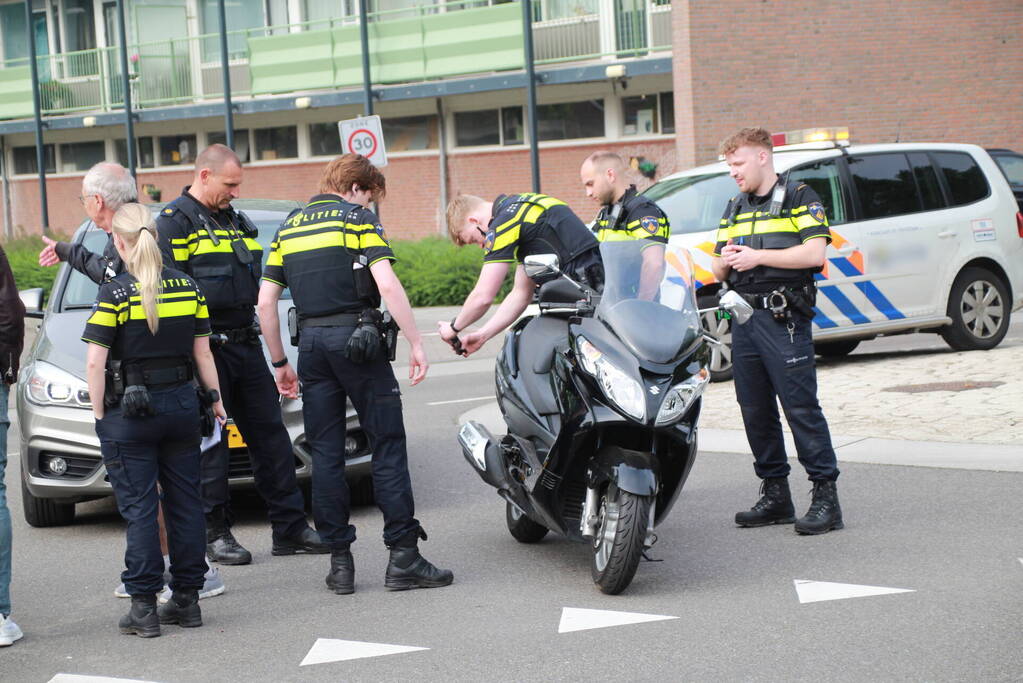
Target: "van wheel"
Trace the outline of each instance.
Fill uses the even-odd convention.
[[[814,349],[816,354],[826,357],[842,357],[851,353],[859,344],[861,340],[839,340],[841,341],[823,342],[814,342]]]
[[[52,499],[36,497],[29,492],[26,483],[22,479],[21,488],[24,515],[28,524],[34,527],[45,527],[69,525],[75,520],[75,504],[59,503]]]
[[[719,382],[730,380],[733,375],[731,339],[731,319],[718,320],[715,311],[708,311],[701,316],[704,331],[710,336],[722,343],[718,344],[711,344],[710,381]],[[702,309],[714,307],[718,305],[717,295],[699,297],[698,307]]]
[[[946,314],[952,319],[952,324],[941,328],[939,332],[948,345],[955,350],[984,350],[993,348],[999,344],[1007,333],[1009,324],[1009,293],[1003,280],[985,268],[969,267],[960,272],[952,285]]]
[[[540,524],[535,522],[528,517],[517,507],[506,501],[506,522],[510,533],[516,540],[522,543],[536,543],[543,539],[548,533],[548,528]]]

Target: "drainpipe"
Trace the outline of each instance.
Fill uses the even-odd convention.
[[[439,137],[439,172],[440,194],[440,219],[438,222],[440,226],[440,235],[446,235],[445,214],[448,201],[448,159],[446,147],[447,143],[446,129],[444,117],[444,112],[441,98],[436,98],[436,107],[438,119]]]
[[[0,178],[2,178],[2,187],[4,206],[4,234],[8,239],[13,238],[14,234],[10,194],[10,186],[6,153],[6,141],[4,137],[0,135]]]
[[[32,13],[32,5],[31,1],[25,1],[30,67],[33,96],[37,164],[39,179],[42,230],[44,235],[50,235],[46,181],[45,175],[46,171],[43,132],[44,125],[42,121],[35,36],[33,28]]]

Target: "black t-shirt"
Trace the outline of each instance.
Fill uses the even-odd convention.
[[[563,201],[542,194],[522,193],[511,195],[501,195],[494,201],[492,218],[484,242],[484,263],[505,262],[509,263],[522,262],[527,256],[548,253],[556,253],[563,271],[578,255],[598,247],[596,239],[586,226]]]

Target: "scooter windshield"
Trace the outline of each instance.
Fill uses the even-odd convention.
[[[600,248],[605,274],[605,286],[595,313],[637,356],[656,363],[668,363],[677,359],[702,333],[695,293],[693,261],[687,249],[642,239],[601,243]]]

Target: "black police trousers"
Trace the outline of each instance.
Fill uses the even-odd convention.
[[[791,322],[776,321],[769,310],[757,309],[745,324],[732,323],[732,354],[734,385],[748,440],[755,459],[755,472],[759,478],[776,478],[789,476],[790,468],[786,454],[778,408],[779,401],[795,441],[798,458],[812,481],[837,479],[839,472],[827,424],[818,401],[814,351],[810,320],[793,310]]]
[[[127,545],[122,580],[129,595],[152,595],[164,589],[164,563],[158,535],[158,480],[161,488],[170,557],[171,588],[178,590],[201,589],[207,569],[205,523],[200,493],[199,410],[195,388],[189,383],[177,387],[150,392],[151,406],[157,411],[155,416],[124,417],[120,406],[108,408],[103,419],[96,422],[103,460],[120,513],[127,523]]]
[[[229,343],[213,347],[213,355],[219,378],[221,395],[228,415],[233,419],[247,446],[256,489],[266,503],[274,535],[279,538],[299,533],[306,525],[304,502],[295,474],[295,459],[290,438],[283,422],[278,393],[260,344]],[[228,484],[230,456],[226,436],[218,445],[202,454],[202,491],[205,513],[213,520],[230,523],[230,497]]]
[[[350,493],[345,478],[346,398],[350,398],[368,438],[372,453],[372,477],[376,502],[384,517],[383,537],[385,544],[391,545],[408,533],[419,529],[419,523],[414,517],[414,504],[407,460],[407,452],[400,391],[390,363],[381,352],[376,359],[357,364],[345,358],[344,350],[355,326],[338,327],[307,327],[302,330],[299,345],[298,375],[303,384],[303,412],[306,437],[313,456],[312,508],[317,529],[323,541],[334,549],[346,549],[356,538],[356,528],[349,523]]]

